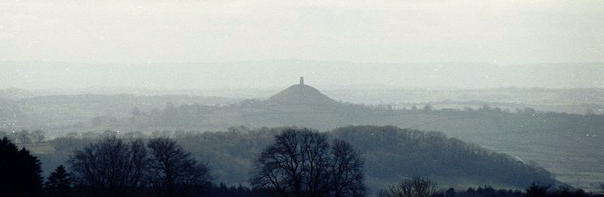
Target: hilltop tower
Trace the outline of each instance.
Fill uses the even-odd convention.
[[[304,83],[304,77],[300,77],[299,84],[295,84],[280,92],[272,96],[265,101],[268,103],[278,105],[297,105],[320,106],[337,105],[338,102],[330,98],[322,93],[318,90]]]

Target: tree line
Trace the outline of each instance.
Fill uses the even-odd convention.
[[[249,186],[230,186],[214,183],[215,177],[207,164],[196,160],[192,153],[188,151],[187,140],[223,144],[226,141],[217,141],[215,137],[231,139],[230,144],[250,148],[254,147],[237,138],[231,138],[228,133],[213,133],[214,137],[192,133],[181,133],[171,138],[161,136],[145,139],[138,137],[117,137],[107,132],[99,139],[81,144],[64,144],[64,146],[73,146],[68,161],[56,168],[44,182],[41,176],[40,161],[23,147],[20,151],[7,137],[0,142],[1,173],[0,194],[11,196],[293,196],[297,197],[326,196],[365,196],[370,193],[365,184],[365,160],[357,147],[364,152],[381,151],[380,147],[404,150],[411,153],[430,149],[419,149],[430,143],[443,145],[448,149],[461,145],[454,141],[448,141],[436,133],[426,133],[409,131],[403,132],[392,127],[348,127],[329,133],[321,133],[308,129],[288,128],[269,131],[273,138],[258,153],[253,155],[253,169],[249,175]],[[413,187],[424,186],[419,191],[430,189],[430,196],[493,196],[476,194],[482,192],[469,190],[462,192],[436,189],[435,184],[424,179],[411,179],[403,178],[403,182],[383,190],[376,190],[371,192],[383,196],[421,196]],[[562,193],[575,195],[596,196],[577,190],[553,190],[547,187],[545,193],[539,193],[544,187],[532,187],[521,195],[558,195]],[[516,191],[497,196],[512,196],[517,195]],[[365,138],[374,138],[378,141],[360,141]],[[389,140],[403,138],[403,143]],[[418,162],[417,158],[410,157],[410,162]],[[483,149],[472,148],[473,153]],[[436,149],[429,152],[438,152],[443,150]],[[252,131],[249,135],[258,135]],[[227,151],[236,151],[227,147]],[[212,162],[218,158],[209,158]],[[501,190],[495,193],[506,193]],[[429,139],[418,141],[413,139]],[[208,138],[203,141],[200,137]],[[479,154],[492,154],[487,152]],[[417,163],[423,165],[428,163]]]
[[[604,185],[602,185],[602,191],[589,193],[584,191],[581,189],[576,189],[566,186],[559,186],[556,188],[551,185],[547,184],[533,183],[523,191],[518,189],[514,190],[508,189],[495,189],[490,186],[481,186],[477,188],[470,187],[465,190],[458,191],[453,188],[446,189],[437,187],[437,183],[425,178],[419,177],[415,177],[411,178],[405,179],[398,184],[392,185],[386,189],[380,190],[377,196],[380,197],[600,197],[604,196]]]
[[[293,197],[359,197],[368,195],[364,183],[363,160],[351,145],[339,139],[334,139],[329,143],[325,134],[306,129],[288,129],[275,137],[275,142],[265,148],[255,161],[255,169],[250,180],[252,188],[241,186],[229,186],[211,183],[213,178],[208,167],[203,163],[197,161],[174,140],[166,138],[156,138],[145,141],[138,139],[128,141],[112,137],[103,138],[75,152],[69,161],[69,171],[62,164],[48,177],[45,183],[40,175],[40,162],[24,148],[20,150],[6,136],[0,142],[0,157],[3,159],[0,166],[0,195],[5,196],[49,196],[56,197],[79,196],[192,196]],[[548,185],[533,184],[524,191],[516,190],[495,189],[489,186],[473,188],[458,192],[453,188],[446,189],[438,188],[436,182],[420,177],[415,177],[403,180],[398,184],[390,186],[377,192],[378,197],[565,197],[599,197],[604,196],[604,185],[602,193],[588,193],[582,190],[563,186],[555,189]]]
[[[242,186],[236,187],[228,187],[214,184],[210,169],[206,164],[196,160],[174,140],[163,137],[146,140],[138,139],[123,139],[113,136],[105,137],[74,151],[67,162],[68,166],[59,165],[43,185],[39,160],[23,147],[20,151],[6,136],[0,143],[0,155],[3,159],[1,170],[0,194],[10,196],[113,196],[117,197],[136,196],[218,196],[230,194],[237,196],[333,196],[364,196],[365,189],[362,169],[363,163],[356,151],[351,145],[343,141],[335,139],[331,148],[326,135],[308,129],[296,130],[290,129],[275,137],[275,143],[264,150],[258,157],[255,164],[257,169],[251,177],[252,190]]]
[[[165,138],[150,139],[146,142],[140,139],[127,141],[114,137],[107,137],[90,144],[79,150],[75,151],[68,161],[69,171],[62,165],[58,166],[43,186],[39,160],[33,156],[24,148],[18,151],[16,146],[5,137],[0,143],[2,150],[2,178],[0,194],[10,196],[130,196],[182,196],[210,183],[212,178],[206,165],[195,160],[173,140]]]
[[[438,132],[425,132],[409,129],[402,129],[390,126],[351,126],[339,128],[329,132],[321,132],[331,139],[341,139],[360,151],[358,154],[365,159],[364,168],[368,182],[367,187],[373,191],[378,191],[384,185],[394,184],[402,177],[408,177],[419,176],[439,180],[446,185],[456,185],[461,181],[471,184],[508,185],[520,188],[528,187],[531,183],[536,181],[548,184],[558,183],[548,171],[530,162],[521,161],[508,155],[494,152],[473,144],[464,142],[455,138],[449,138]],[[273,137],[282,133],[286,128],[268,128],[250,129],[243,127],[239,127],[219,132],[177,131],[155,131],[150,133],[105,131],[98,133],[86,132],[53,139],[44,144],[49,150],[37,155],[43,162],[43,170],[49,172],[59,165],[66,163],[74,151],[81,149],[100,138],[116,136],[125,140],[168,138],[175,140],[195,158],[200,160],[209,161],[213,174],[228,185],[248,184],[250,174],[254,169],[253,163],[261,152],[275,141]],[[41,146],[36,146],[38,151]]]
[[[40,130],[29,131],[27,130],[23,130],[19,131],[8,132],[4,131],[0,131],[0,137],[6,137],[12,141],[16,143],[24,144],[35,143],[41,143],[45,141],[46,139],[46,135],[44,131]]]

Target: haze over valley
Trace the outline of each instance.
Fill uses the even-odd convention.
[[[0,2],[0,196],[62,196],[171,197],[175,196],[258,197],[557,197],[565,196],[602,197],[604,193],[604,32],[604,1],[435,0],[431,1],[358,0],[352,1],[329,0],[300,2],[287,0],[168,1],[23,0]]]

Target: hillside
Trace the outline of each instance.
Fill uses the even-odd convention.
[[[511,188],[524,188],[534,181],[545,183],[556,183],[551,174],[542,168],[520,162],[507,155],[494,152],[473,144],[467,143],[454,138],[449,138],[441,133],[402,129],[389,126],[384,127],[374,126],[357,126],[339,128],[327,133],[332,138],[340,138],[349,142],[360,151],[366,162],[365,167],[367,178],[366,182],[372,191],[377,191],[406,177],[417,176],[429,177],[442,185],[461,188],[471,185],[490,185]],[[261,150],[272,142],[274,136],[280,132],[280,128],[251,130],[243,128],[236,129],[225,132],[176,132],[172,134],[184,147],[200,160],[207,162],[218,179],[229,184],[246,184],[252,167],[252,161]],[[55,152],[39,155],[46,169],[50,169],[62,162],[65,162],[70,152],[88,142],[91,139],[71,138],[57,138],[49,143],[54,145]]]
[[[288,104],[276,105],[259,101],[220,107],[213,107],[194,105],[183,105],[161,111],[148,117],[143,116],[137,117],[138,124],[147,126],[140,129],[220,130],[241,125],[252,128],[292,126],[316,128],[326,130],[349,125],[393,125],[398,127],[431,131],[442,131],[447,135],[478,144],[500,152],[510,154],[527,161],[534,161],[554,173],[560,180],[581,188],[595,189],[604,177],[604,166],[600,165],[604,160],[604,152],[600,151],[604,144],[604,116],[595,114],[583,115],[537,111],[531,108],[523,108],[510,111],[485,105],[479,108],[453,109],[434,109],[421,105],[414,109],[396,109],[385,107],[374,107],[341,103],[326,105],[302,104],[289,102]],[[108,125],[109,128],[130,128],[125,124]],[[290,91],[283,91],[290,95]]]
[[[0,130],[9,130],[10,127],[14,124],[17,119],[17,117],[21,117],[22,113],[19,109],[18,104],[17,102],[9,99],[6,99],[0,98]]]
[[[271,105],[278,105],[293,106],[300,105],[320,107],[324,106],[337,105],[338,103],[332,99],[322,93],[318,90],[313,87],[304,84],[302,77],[300,84],[295,85],[291,86],[284,90],[272,96],[265,101],[266,104]]]
[[[34,96],[35,95],[26,90],[12,87],[14,88],[12,88],[0,89],[0,99],[6,99],[17,100],[25,98],[29,98]]]
[[[163,109],[168,105],[179,105],[196,103],[206,105],[224,105],[239,102],[239,99],[203,96],[175,95],[158,95],[145,96],[129,94],[117,94],[113,95],[101,94],[74,94],[72,95],[49,95],[43,96],[27,97],[16,100],[6,99],[0,98],[0,129],[8,130],[14,128],[18,130],[25,129],[29,130],[42,129],[51,137],[65,134],[74,131],[82,132],[81,127],[87,127],[86,130],[109,123],[115,123],[128,118],[137,113]],[[12,128],[2,128],[3,123],[11,123]]]
[[[124,132],[141,131],[147,132],[169,130],[222,131],[232,127],[244,126],[252,128],[293,126],[315,128],[321,130],[327,130],[350,125],[393,125],[402,128],[444,132],[446,135],[477,144],[495,151],[512,155],[524,161],[534,161],[553,173],[559,180],[577,187],[594,190],[604,179],[604,154],[601,150],[604,145],[604,115],[598,115],[597,108],[586,107],[594,110],[595,113],[583,115],[539,111],[523,106],[521,95],[525,92],[532,92],[538,95],[527,96],[544,99],[532,101],[538,103],[542,101],[566,103],[558,98],[573,94],[577,102],[590,103],[602,93],[600,90],[566,90],[537,92],[528,90],[510,89],[506,92],[502,90],[468,91],[468,95],[475,94],[497,100],[507,100],[518,101],[507,108],[491,106],[479,101],[458,103],[464,109],[426,107],[427,103],[412,103],[406,108],[398,108],[387,105],[361,105],[337,102],[330,98],[334,95],[330,91],[325,94],[310,86],[303,84],[298,84],[286,89],[265,100],[245,100],[239,103],[229,104],[228,99],[187,96],[90,95],[75,95],[45,96],[22,99],[17,101],[7,100],[0,101],[0,109],[4,109],[0,115],[0,130],[8,131],[26,129],[32,130],[43,129],[50,136],[64,135],[71,132],[117,130]],[[417,91],[413,97],[441,98],[452,97],[449,92],[436,92],[439,97],[432,97],[425,91]],[[446,101],[442,105],[450,105]]]

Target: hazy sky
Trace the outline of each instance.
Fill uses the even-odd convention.
[[[155,62],[215,62],[296,58],[301,59],[360,62],[438,62],[461,61],[505,64],[547,62],[583,62],[604,61],[604,1],[600,0],[344,0],[105,0],[1,0],[0,5],[0,60],[39,61],[140,63]]]

